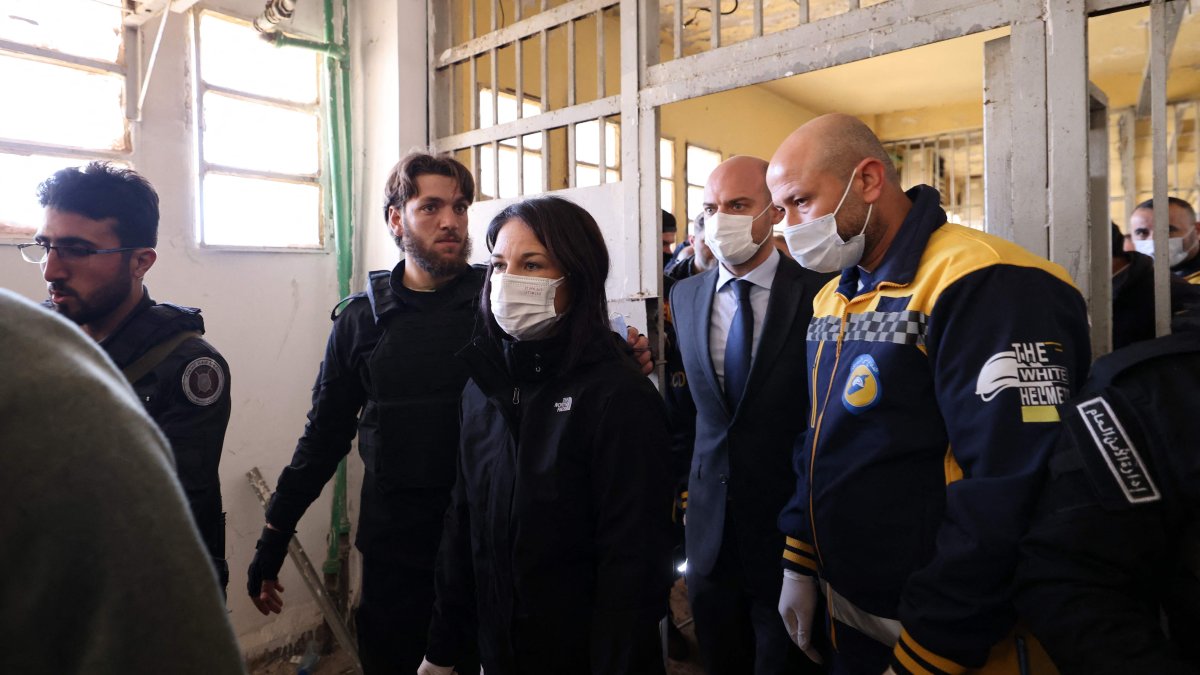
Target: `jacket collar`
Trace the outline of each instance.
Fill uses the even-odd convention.
[[[377,324],[393,312],[414,311],[412,307],[404,301],[404,296],[407,291],[403,285],[405,260],[401,260],[390,272],[381,270],[370,272],[366,292]],[[460,275],[433,293],[443,293],[455,296],[448,302],[475,302],[485,273],[484,267],[477,265],[471,265]],[[468,283],[472,278],[479,283]]]
[[[836,291],[847,298],[852,298],[860,293],[873,290],[882,282],[903,286],[911,283],[915,276],[924,251],[932,234],[947,221],[945,212],[940,205],[940,194],[936,189],[927,185],[918,185],[905,192],[912,205],[883,259],[874,272],[869,273],[857,266],[844,269]],[[863,285],[862,290],[858,288],[860,279]]]

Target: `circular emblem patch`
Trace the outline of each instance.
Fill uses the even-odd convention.
[[[848,411],[854,414],[858,414],[872,407],[878,402],[881,392],[881,384],[879,380],[879,370],[872,356],[863,354],[852,362],[850,374],[847,380],[842,399],[844,405]]]
[[[208,406],[215,402],[220,396],[223,390],[225,377],[222,369],[218,362],[209,357],[202,357],[194,360],[187,365],[182,377],[182,388],[188,400],[194,404],[201,406]]]

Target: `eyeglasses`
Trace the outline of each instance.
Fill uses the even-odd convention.
[[[23,259],[30,263],[39,264],[47,261],[50,250],[56,251],[62,261],[67,262],[84,260],[94,255],[115,253],[136,250],[141,247],[125,247],[102,249],[97,249],[79,245],[57,246],[39,242],[18,244],[17,246]]]

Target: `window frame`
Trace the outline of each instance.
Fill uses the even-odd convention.
[[[703,192],[704,184],[698,185],[690,183],[688,179],[688,150],[693,147],[716,155],[718,164],[725,159],[724,155],[720,150],[709,148],[699,144],[685,141],[684,165],[682,178],[685,185],[684,197],[685,211],[688,207],[688,192],[693,188],[697,188]],[[685,220],[692,222],[699,214],[689,214],[685,215]],[[679,218],[677,214],[677,222]]]
[[[674,163],[676,154],[675,139],[669,137],[659,136],[659,181],[660,209],[666,210],[676,217],[677,225],[682,220],[686,222],[687,218],[680,219],[675,212],[677,206],[675,202],[678,195]],[[672,198],[669,205],[661,203],[662,190],[669,184]],[[664,144],[669,145],[671,149],[671,162],[663,162],[662,148]]]
[[[518,153],[518,144],[516,136],[478,146],[480,164],[478,173],[477,190],[481,200],[520,198],[545,194],[544,188],[547,184],[547,178],[543,176],[537,192],[526,191],[522,180],[518,182],[516,195],[503,197],[485,192],[485,182],[483,178],[484,152],[495,148],[495,156],[493,160],[493,168],[497,175],[502,175],[500,157],[504,154],[503,149],[508,149],[519,160],[511,167],[513,177],[517,175],[517,164],[523,165],[525,161],[535,161],[541,167],[544,148],[531,149],[522,142]],[[542,99],[524,93],[522,102],[518,105],[519,119],[544,113]],[[492,127],[491,118],[485,120],[482,110],[485,97],[490,102],[494,99],[491,87],[481,85],[476,88],[476,103],[480,118],[479,129]],[[507,89],[498,89],[495,93],[496,110],[494,111],[498,125],[507,123],[512,120],[500,120],[499,103],[502,98],[516,102],[516,91]],[[537,107],[537,111],[531,114],[524,111],[525,105],[533,105]],[[525,136],[540,135],[540,131]],[[520,174],[526,181],[524,169]],[[498,185],[489,185],[488,189],[494,186],[498,188]],[[526,157],[519,157],[522,152]]]
[[[622,178],[620,143],[621,143],[621,127],[620,122],[611,121],[605,116],[603,130],[605,134],[603,148],[605,164],[605,171],[601,173],[600,164],[583,161],[578,159],[579,134],[578,127],[589,122],[599,122],[599,118],[583,121],[572,126],[575,136],[573,145],[575,149],[573,173],[575,177],[575,187],[593,187],[620,182]],[[578,179],[580,167],[595,171],[599,183],[581,186]],[[616,149],[615,153],[616,163],[612,165],[607,164],[607,155],[609,151],[607,131],[610,127],[613,131],[613,137],[616,142]],[[601,151],[598,134],[597,139],[597,160],[602,158],[598,155]],[[615,177],[609,178],[608,172],[615,172]],[[602,129],[597,123],[597,130]]]
[[[327,82],[318,59],[318,83],[316,100],[313,104],[298,103],[208,83],[204,81],[201,59],[201,20],[207,13],[254,30],[250,19],[216,9],[197,6],[193,10],[190,24],[191,50],[191,74],[193,98],[193,166],[195,197],[194,210],[194,243],[201,249],[241,252],[292,253],[332,253],[334,248],[333,216],[329,181],[331,168],[329,155]],[[311,185],[318,187],[318,222],[320,241],[316,246],[258,246],[246,244],[212,244],[204,241],[204,179],[209,173],[217,175]],[[210,163],[204,157],[204,136],[205,132],[204,97],[209,92],[246,102],[272,106],[288,110],[315,114],[318,125],[318,171],[316,175],[282,173]]]
[[[123,147],[118,149],[104,149],[86,148],[42,141],[19,140],[0,136],[0,154],[19,157],[37,156],[62,158],[65,165],[83,165],[93,161],[109,161],[132,167],[134,152],[134,125],[130,123],[127,106],[122,112],[124,117]],[[119,76],[122,80],[123,90],[129,95],[128,71],[123,54],[114,62],[62,52],[54,49],[31,45],[0,38],[0,56],[27,60],[89,73],[106,73]],[[0,229],[0,242],[28,242],[33,234],[17,230]]]

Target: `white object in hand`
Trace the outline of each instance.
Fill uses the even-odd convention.
[[[791,570],[785,570],[778,609],[790,637],[809,659],[818,664],[822,663],[822,658],[811,643],[811,638],[815,611],[819,591],[814,577],[798,573]]]

